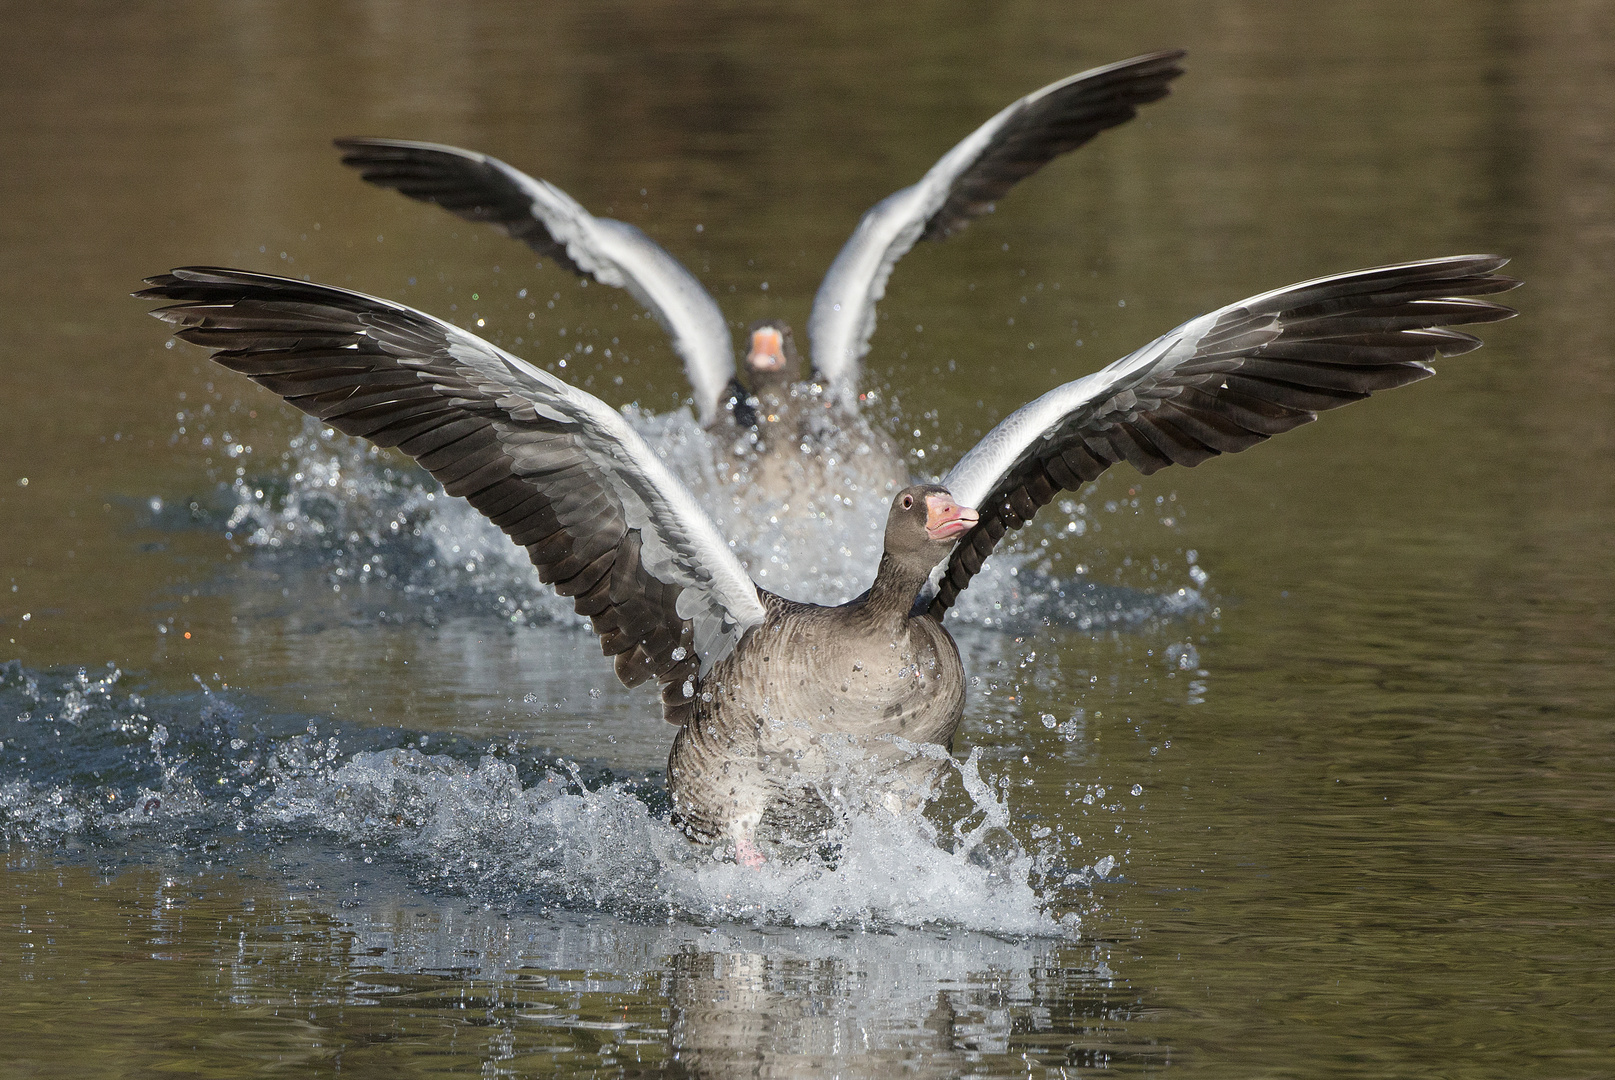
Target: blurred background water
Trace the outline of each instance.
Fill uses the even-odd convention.
[[[1591,1077],[1615,1073],[1615,540],[1615,369],[1607,342],[1615,223],[1615,13],[1593,0],[1291,3],[718,4],[0,4],[0,317],[5,325],[0,468],[0,1070],[11,1076],[254,1075],[1085,1075]],[[955,626],[973,683],[949,789],[917,832],[864,821],[844,837],[840,861],[742,874],[668,838],[663,770],[670,735],[648,695],[629,692],[512,552],[406,463],[332,436],[164,333],[127,294],[144,276],[193,263],[244,266],[357,288],[446,316],[626,407],[674,440],[685,383],[675,354],[624,293],[582,284],[502,237],[358,182],[329,142],[353,134],[436,140],[491,152],[649,233],[697,272],[737,324],[776,314],[803,325],[816,282],[865,207],[917,177],[957,139],[1020,94],[1089,66],[1176,45],[1191,50],[1172,97],[1028,180],[956,239],[912,251],[893,276],[868,365],[877,416],[922,475],[939,473],[1013,407],[1212,307],[1300,279],[1395,260],[1486,250],[1512,256],[1520,315],[1428,382],[1361,403],[1249,453],[1143,479],[1124,466],[1039,516]],[[834,599],[865,566],[847,534],[848,554],[790,572]]]

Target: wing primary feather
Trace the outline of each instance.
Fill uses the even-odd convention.
[[[845,405],[856,400],[859,368],[876,325],[876,309],[895,264],[921,239],[938,240],[954,234],[988,210],[1018,182],[1057,157],[1083,145],[1104,130],[1129,121],[1142,106],[1166,96],[1171,81],[1181,75],[1182,50],[1147,54],[1074,75],[1037,90],[1004,108],[942,156],[918,182],[883,199],[863,215],[828,270],[816,294],[808,322],[813,367],[824,377],[829,398]]]
[[[735,373],[732,342],[722,312],[697,277],[638,227],[612,219],[595,217],[557,186],[528,175],[495,157],[453,146],[413,141],[355,137],[334,140],[344,163],[359,170],[362,179],[420,201],[432,203],[464,219],[493,226],[576,275],[628,290],[666,331],[684,362],[702,424],[709,424],[716,418],[723,391]]]
[[[327,286],[238,270],[192,267],[151,278],[137,297],[172,302],[152,313],[173,326],[177,336],[215,348],[218,362],[247,376],[336,427],[406,451],[432,473],[450,494],[462,495],[527,550],[538,572],[600,629],[604,648],[629,686],[656,675],[663,680],[664,717],[678,722],[690,715],[690,698],[682,691],[766,615],[758,591],[700,510],[616,410],[456,327],[387,301]]]
[[[942,572],[929,611],[940,619],[1005,534],[1032,518],[1031,503],[1044,504],[1047,484],[1072,489],[1097,478],[1106,467],[1124,458],[1146,475],[1173,463],[1191,466],[1219,454],[1232,453],[1316,419],[1317,413],[1429,377],[1432,359],[1471,352],[1481,341],[1451,327],[1489,323],[1513,317],[1512,309],[1475,297],[1512,290],[1519,282],[1496,273],[1507,261],[1497,256],[1474,255],[1396,264],[1321,278],[1256,296],[1190,321],[1101,371],[1056,388],[1003,420],[941,480],[957,499],[978,509],[981,521],[960,540]]]

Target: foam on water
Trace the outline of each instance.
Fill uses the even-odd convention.
[[[251,712],[227,692],[202,686],[197,692],[154,700],[121,689],[121,672],[32,672],[13,661],[0,666],[0,834],[30,843],[87,842],[130,857],[148,843],[200,854],[224,837],[327,837],[366,862],[377,859],[403,866],[422,886],[513,906],[605,910],[629,919],[668,918],[780,925],[859,927],[942,925],[1009,934],[1064,934],[1076,927],[1066,886],[1088,878],[1046,865],[1043,853],[1026,851],[1007,833],[1008,811],[976,760],[951,763],[952,810],[933,805],[927,817],[854,806],[820,853],[799,861],[777,856],[759,870],[738,866],[722,851],[691,844],[671,823],[659,777],[601,782],[573,764],[531,762],[516,754],[461,743],[442,753],[423,753],[409,734],[375,728],[323,734],[317,721]]]
[[[997,862],[978,856],[979,841],[1000,827],[1004,812],[984,783],[978,788],[988,800],[980,822],[961,829],[952,852],[938,845],[936,827],[925,819],[872,811],[853,813],[834,834],[834,858],[774,859],[758,870],[734,864],[727,851],[694,845],[659,812],[620,783],[590,789],[573,768],[549,769],[525,785],[514,764],[488,755],[473,762],[406,749],[359,753],[328,774],[281,785],[260,807],[261,820],[278,825],[321,829],[351,841],[385,845],[424,868],[428,877],[475,895],[559,897],[570,903],[632,916],[684,916],[706,921],[737,921],[806,926],[945,925],[1007,933],[1057,933],[1071,924],[1047,913],[1031,883],[1036,860],[1017,852]]]

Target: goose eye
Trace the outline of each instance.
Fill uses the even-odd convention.
[[[902,500],[901,506],[905,509],[912,508],[914,501],[912,495],[905,495]]]

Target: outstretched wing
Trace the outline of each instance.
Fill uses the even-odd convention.
[[[214,361],[246,375],[339,430],[406,453],[526,548],[541,577],[590,618],[623,683],[633,686],[654,675],[663,683],[664,715],[677,724],[687,719],[698,677],[766,615],[756,587],[689,494],[615,409],[461,329],[409,308],[346,290],[233,269],[186,268],[149,279],[139,298],[179,301],[152,314],[177,327],[176,336],[215,350]]]
[[[875,306],[897,261],[920,239],[940,240],[962,229],[1020,181],[1056,157],[1082,145],[1102,131],[1133,119],[1138,107],[1166,96],[1170,82],[1183,72],[1177,62],[1186,54],[1178,50],[1150,54],[1077,74],[1036,91],[1005,108],[945,154],[918,183],[894,193],[867,211],[827,272],[815,298],[808,326],[814,367],[825,380],[831,395],[845,402],[856,397],[859,367],[875,328]]]
[[[630,292],[665,329],[684,362],[702,424],[713,420],[735,370],[730,333],[718,304],[689,270],[637,227],[610,218],[595,218],[557,186],[527,175],[495,158],[447,145],[372,138],[342,138],[334,142],[343,152],[343,163],[359,169],[363,179],[421,201],[432,202],[465,219],[490,224],[575,273]]]
[[[1508,260],[1486,254],[1391,265],[1321,278],[1260,295],[1193,320],[1096,373],[1058,387],[1010,415],[985,436],[941,481],[958,501],[979,511],[980,523],[960,539],[946,566],[930,609],[939,619],[1007,532],[1020,528],[1061,489],[1076,489],[1124,459],[1147,475],[1171,464],[1194,465],[1217,454],[1235,452],[1315,419],[1317,413],[1431,376],[1435,357],[1460,355],[1481,347],[1480,339],[1446,327],[1503,320],[1516,314],[1512,309],[1470,297],[1507,291],[1520,283],[1496,273]]]

